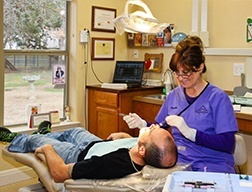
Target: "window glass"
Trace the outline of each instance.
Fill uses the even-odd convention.
[[[4,43],[5,65],[4,104],[4,125],[10,125],[23,124],[28,122],[32,107],[37,107],[37,113],[47,113],[51,111],[58,111],[60,118],[64,117],[64,110],[66,98],[65,92],[67,84],[67,68],[68,70],[66,43],[66,23],[67,3],[63,0],[38,0],[34,1],[28,0],[4,0]]]
[[[4,45],[5,49],[36,49],[34,50],[43,49],[65,49],[65,45],[66,7],[66,1],[62,0],[38,0],[34,1],[28,0],[4,0]]]

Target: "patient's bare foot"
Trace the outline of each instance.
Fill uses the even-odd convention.
[[[42,161],[44,160],[40,159],[41,158],[37,155],[40,154],[44,154],[43,147],[40,147],[36,149],[34,153],[35,153],[35,156],[38,160]]]

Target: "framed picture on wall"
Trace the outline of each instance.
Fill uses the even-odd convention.
[[[116,9],[108,8],[93,6],[92,7],[92,25],[91,27],[92,31],[96,31],[109,32],[115,33],[115,29],[116,30],[113,23],[112,22],[116,17]]]
[[[91,57],[92,60],[114,60],[115,50],[115,39],[113,38],[92,38],[92,42]]]
[[[145,53],[145,60],[146,68],[146,72],[155,72],[160,73],[162,72],[163,58],[163,53],[157,54],[153,54]]]

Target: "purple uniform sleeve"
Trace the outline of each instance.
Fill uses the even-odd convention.
[[[202,145],[215,150],[221,151],[232,154],[234,150],[235,142],[235,132],[228,132],[220,134],[209,134],[199,131],[197,131],[196,136],[196,144],[198,145]]]

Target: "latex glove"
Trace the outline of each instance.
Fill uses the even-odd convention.
[[[138,128],[141,129],[142,127],[146,127],[147,126],[147,122],[139,117],[136,113],[129,113],[129,115],[125,115],[123,118],[123,119],[128,125],[130,129]]]
[[[196,134],[197,130],[189,127],[188,126],[184,120],[183,117],[175,115],[169,115],[171,116],[167,116],[166,119],[167,124],[171,126],[177,127],[178,129],[181,133],[182,134],[188,139],[194,142],[195,142],[196,138]]]

